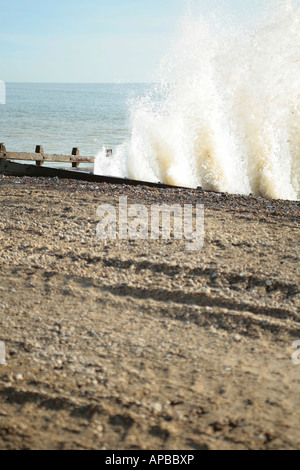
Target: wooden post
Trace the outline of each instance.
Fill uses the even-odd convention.
[[[44,151],[43,146],[39,145],[36,145],[35,152],[35,153],[40,154],[44,153]],[[37,162],[36,160],[36,164],[37,166],[41,166],[43,165],[43,161],[38,160]]]
[[[39,145],[37,145],[35,151],[35,153],[44,153],[44,151],[43,146]]]
[[[72,151],[72,155],[74,156],[78,156],[80,155],[80,151],[79,148],[73,148]],[[78,168],[79,166],[79,162],[72,162],[72,167],[74,168]]]
[[[0,143],[0,152],[6,152],[6,148],[4,143]]]

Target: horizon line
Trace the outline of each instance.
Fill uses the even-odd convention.
[[[3,80],[4,83],[9,84],[96,84],[94,85],[101,84],[113,84],[117,85],[122,84],[148,84],[159,83],[154,81],[153,82],[147,81],[149,82],[139,81],[135,81],[131,82],[123,81],[99,82],[71,82],[65,81],[59,82],[33,81],[7,81]]]

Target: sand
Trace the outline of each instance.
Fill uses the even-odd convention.
[[[1,177],[0,256],[0,340],[5,341],[7,365],[0,365],[0,449],[191,449],[300,449],[300,366],[292,363],[293,343],[300,339],[299,246],[299,202],[277,201],[191,190],[136,188],[46,179]],[[184,240],[119,240],[101,241],[96,237],[97,207],[104,202],[116,204],[120,195],[128,195],[128,201],[149,204],[157,202],[205,204],[205,244],[201,251],[186,251]]]

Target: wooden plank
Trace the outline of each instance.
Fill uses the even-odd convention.
[[[67,162],[90,163],[94,163],[94,157],[88,156],[69,155],[53,154],[34,153],[18,152],[0,152],[0,159],[27,161],[31,161],[54,162]]]
[[[0,159],[0,173],[9,176],[14,176],[21,177],[25,176],[34,177],[56,177],[66,179],[71,179],[83,181],[102,183],[137,186],[141,185],[149,187],[164,188],[181,188],[181,187],[162,184],[129,179],[95,175],[91,173],[54,168],[50,168],[33,165],[27,165],[25,164],[12,162],[8,160]]]

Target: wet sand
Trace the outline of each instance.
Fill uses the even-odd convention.
[[[300,365],[292,364],[293,342],[300,339],[299,244],[300,202],[279,201],[190,190],[147,188],[63,181],[55,179],[14,178],[0,176],[1,207],[0,226],[0,339],[6,342],[7,366],[0,366],[0,449],[300,449]],[[128,202],[205,204],[205,244],[201,251],[186,251],[185,241],[123,240],[100,241],[96,236],[97,206],[105,202],[116,204],[120,195],[128,195]]]

